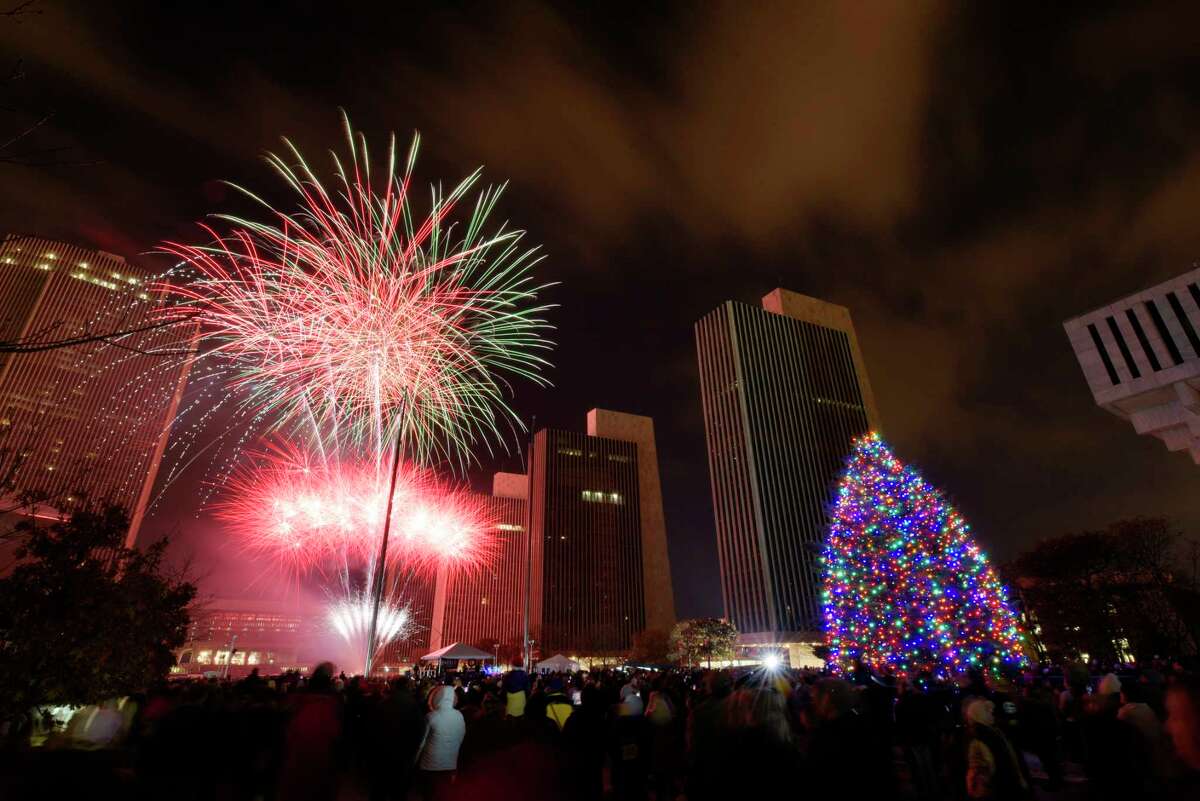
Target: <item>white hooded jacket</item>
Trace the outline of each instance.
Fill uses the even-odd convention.
[[[429,703],[432,710],[426,715],[426,725],[418,760],[418,768],[427,771],[456,771],[458,755],[466,732],[465,721],[462,714],[454,708],[455,696],[453,687],[443,686],[435,689],[431,694]]]

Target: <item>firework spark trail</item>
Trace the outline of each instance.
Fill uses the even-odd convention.
[[[398,441],[406,457],[422,463],[444,456],[467,462],[472,447],[504,440],[504,428],[519,429],[522,424],[506,403],[508,375],[543,384],[546,321],[529,270],[540,258],[536,248],[522,248],[522,231],[484,232],[502,188],[483,189],[462,227],[450,222],[452,212],[478,182],[478,170],[445,195],[434,189],[429,214],[418,225],[408,198],[419,138],[414,137],[403,172],[397,172],[394,136],[383,193],[373,188],[365,141],[354,136],[346,120],[350,170],[334,157],[335,188],[327,189],[289,141],[292,164],[273,154],[268,160],[301,201],[299,212],[276,211],[247,190],[241,190],[270,210],[271,223],[220,216],[233,230],[223,235],[206,226],[214,244],[197,246],[169,243],[162,248],[191,268],[192,280],[165,282],[155,288],[168,301],[165,314],[194,316],[216,344],[205,356],[229,363],[232,385],[249,390],[249,403],[271,415],[276,426],[306,418],[318,426],[343,428],[382,453],[384,442]]]
[[[345,596],[331,601],[326,610],[326,618],[328,623],[357,654],[364,651],[372,614],[372,598],[363,592],[350,592]],[[392,642],[405,639],[413,633],[414,628],[411,611],[408,606],[384,602],[380,609],[376,629],[376,648],[381,648]]]

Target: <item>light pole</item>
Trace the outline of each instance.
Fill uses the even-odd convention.
[[[228,677],[233,655],[236,651],[236,643],[238,636],[237,634],[233,634],[229,644],[229,649],[223,672],[222,679],[227,679]]]
[[[536,415],[532,415],[530,433],[527,441],[526,478],[526,523],[525,527],[526,551],[525,599],[523,619],[523,666],[526,671],[531,670],[531,662],[532,656],[530,634],[531,594],[533,558],[532,528],[533,510],[533,486],[532,466],[533,456],[532,449],[536,426]]]
[[[393,457],[389,489],[380,548],[372,580],[372,613],[367,638],[364,674],[366,678],[370,677],[375,657],[375,642],[379,610],[382,602],[386,581],[386,561],[396,483],[398,474],[401,446],[401,434],[398,430]]]

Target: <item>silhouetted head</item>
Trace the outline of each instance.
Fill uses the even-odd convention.
[[[325,661],[316,666],[309,680],[308,686],[310,690],[317,691],[327,691],[332,688],[332,678],[334,671],[334,665],[330,662]]]

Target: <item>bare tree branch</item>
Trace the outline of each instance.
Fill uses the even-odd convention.
[[[164,355],[168,352],[152,351],[148,352],[118,343],[114,340],[134,334],[155,330],[175,325],[193,319],[195,314],[158,322],[135,328],[97,334],[92,334],[47,342],[36,342],[20,341],[0,342],[0,353],[11,353],[18,354],[42,352],[96,342],[104,342],[146,355]],[[186,353],[191,351],[178,351],[175,353]]]

